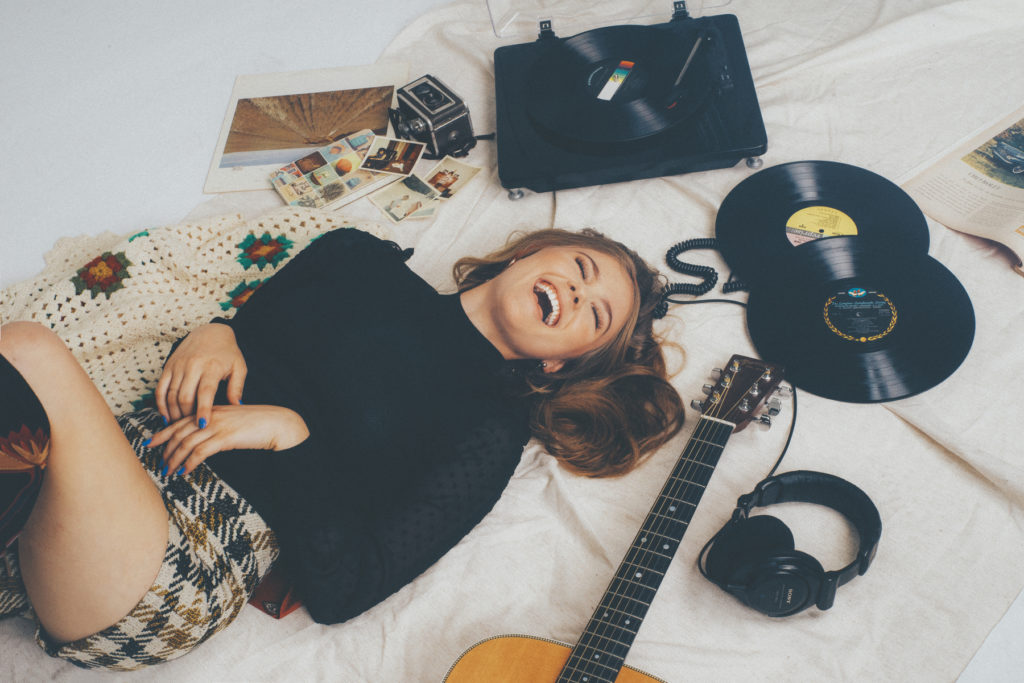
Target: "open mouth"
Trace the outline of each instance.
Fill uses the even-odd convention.
[[[541,309],[542,319],[545,325],[552,327],[556,325],[560,317],[560,305],[554,287],[545,281],[541,280],[535,284],[533,291],[537,298],[538,303]]]

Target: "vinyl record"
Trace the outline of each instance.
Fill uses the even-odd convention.
[[[968,294],[954,275],[939,262],[925,254],[907,255],[872,245],[857,237],[837,237],[801,245],[792,272],[781,275],[776,282],[753,290],[748,303],[748,330],[762,358],[784,365],[787,379],[797,387],[826,398],[849,402],[878,402],[905,398],[934,387],[954,372],[964,360],[974,340],[975,317]]]
[[[725,197],[716,219],[716,233],[722,253],[738,278],[752,284],[769,281],[776,274],[786,270],[791,259],[807,245],[828,238],[851,235],[876,247],[905,254],[927,254],[929,235],[925,217],[913,200],[899,187],[881,176],[860,167],[830,161],[797,161],[760,170],[741,182]]]
[[[600,145],[635,141],[658,134],[689,118],[706,102],[712,91],[711,69],[709,64],[711,32],[699,28],[670,30],[647,26],[622,25],[596,29],[559,41],[553,41],[530,68],[526,81],[528,91],[522,93],[530,119],[554,142],[593,144],[595,153],[600,153]]]

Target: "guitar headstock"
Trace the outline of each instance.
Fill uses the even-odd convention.
[[[718,370],[719,376],[715,385],[705,385],[704,389],[708,397],[702,402],[694,402],[693,406],[701,410],[703,415],[735,424],[734,433],[742,430],[751,420],[755,419],[755,413],[768,398],[778,387],[783,378],[783,370],[781,366],[736,354],[732,356],[724,369]],[[760,421],[770,424],[770,420],[761,416]]]

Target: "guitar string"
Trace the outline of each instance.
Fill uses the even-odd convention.
[[[701,419],[680,457],[682,467],[678,461],[673,469],[680,471],[671,473],[669,479],[648,515],[645,521],[650,520],[652,515],[656,515],[662,519],[650,527],[642,527],[604,596],[612,595],[608,605],[599,604],[597,612],[612,610],[635,616],[635,612],[623,607],[627,602],[631,604],[640,603],[645,614],[650,602],[639,597],[639,590],[650,591],[652,598],[657,589],[641,584],[639,589],[636,585],[630,586],[615,586],[622,583],[622,569],[629,564],[636,564],[639,555],[649,562],[649,548],[642,548],[637,545],[637,540],[643,541],[644,536],[667,536],[666,531],[669,525],[680,522],[674,519],[666,519],[664,507],[657,509],[659,505],[663,505],[667,497],[679,498],[678,484],[682,483],[685,490],[690,484],[693,473],[703,466],[707,451],[711,450],[711,444],[703,438],[725,426],[710,420]],[[583,634],[572,655],[577,661],[565,669],[586,675],[581,680],[589,681],[589,676],[593,675],[603,681],[613,681],[624,662],[630,643],[624,643],[608,635],[609,630],[613,628],[620,632],[624,629],[618,624],[606,623],[598,628],[595,634],[589,627]],[[612,652],[607,648],[595,647],[595,640],[611,641],[621,646],[625,645],[626,652]],[[599,660],[602,653],[610,654],[617,660],[617,664],[610,665]],[[607,670],[612,674],[612,679],[605,678],[600,669]],[[644,617],[639,617],[636,631],[629,629],[635,636]],[[597,650],[591,657],[585,657],[583,653],[592,654],[587,650]],[[678,549],[679,539],[672,537]],[[670,565],[672,556],[664,569]],[[595,621],[592,616],[591,625]]]
[[[668,569],[696,509],[718,462],[712,465],[707,462],[707,452],[709,448],[717,449],[719,457],[734,427],[730,426],[722,443],[710,443],[698,437],[707,436],[707,432],[718,432],[715,436],[720,436],[724,425],[702,419],[683,452],[680,459],[684,461],[682,468],[678,464],[673,468],[681,471],[671,473],[669,485],[664,486],[662,492],[648,516],[648,520],[653,516],[665,521],[651,528],[649,533],[665,536],[665,530],[672,524],[683,524],[683,529],[679,539],[675,538],[676,534],[671,534],[670,538],[677,543],[675,549],[670,549],[667,556],[653,549],[655,545],[638,546],[635,541],[627,554],[613,580],[612,587],[617,580],[621,584],[624,577],[623,567],[649,567],[659,575],[658,586]],[[611,653],[623,660],[640,627],[639,622],[634,630],[597,618],[600,625],[597,633],[593,634],[589,628],[581,640],[581,646],[589,633],[603,640],[609,640],[625,647],[625,653]],[[694,485],[701,490],[696,503],[685,500],[680,501],[694,508],[688,512],[687,520],[678,519],[673,516],[665,515],[663,508],[657,511],[654,509],[668,497],[679,500],[679,485],[685,490]],[[632,588],[629,584],[635,583],[626,579],[625,598],[644,604],[644,612],[649,605],[648,601],[640,600],[637,596],[640,589],[651,591],[651,599],[658,588],[642,583],[636,585],[641,588]],[[610,629],[628,632],[632,635],[627,643],[607,634]],[[710,411],[702,417],[721,415],[726,402],[714,403],[715,410]],[[652,557],[652,553],[667,560],[664,564],[664,572],[653,568],[658,561],[657,557]],[[694,472],[699,472],[703,468],[710,468],[702,482],[693,477]],[[745,391],[729,409],[729,413],[736,408],[747,392]],[[622,605],[613,606],[609,605],[609,610],[625,614],[633,614],[617,608]],[[614,597],[622,596],[622,591],[612,591],[610,586],[609,590]],[[643,527],[636,538],[643,540]],[[700,444],[695,448],[689,447],[696,442]],[[766,373],[762,372],[758,379],[763,379]],[[696,454],[696,460],[688,457]],[[591,624],[596,620],[592,617]],[[588,646],[593,649],[593,643]],[[590,643],[595,639],[589,638]]]
[[[707,454],[701,452],[710,449],[711,443],[700,437],[705,437],[721,425],[709,420],[702,419],[679,459],[684,462],[676,464],[668,482],[649,513],[646,521],[650,520],[653,515],[660,519],[654,525],[642,527],[605,594],[612,597],[608,604],[598,607],[599,614],[603,609],[606,615],[611,611],[637,616],[634,611],[623,607],[628,600],[630,604],[641,603],[644,613],[650,601],[639,598],[639,590],[652,591],[652,587],[644,584],[626,585],[622,587],[624,568],[632,565],[637,566],[638,558],[651,565],[650,547],[642,548],[637,544],[637,540],[643,543],[645,536],[666,536],[667,526],[679,522],[673,518],[667,518],[664,507],[658,508],[659,504],[663,504],[667,497],[678,498],[679,490],[674,490],[682,481],[684,489],[692,481],[692,474],[700,468]],[[626,651],[631,643],[625,643],[610,635],[609,630],[614,629],[620,637],[623,630],[630,631],[635,638],[636,630],[630,629],[623,629],[621,625],[605,621],[596,629],[588,628],[575,649],[574,657],[578,660],[570,668],[577,672],[591,674],[603,678],[600,671],[594,671],[595,666],[617,673],[624,660],[626,652],[614,652],[609,647],[595,647],[595,640],[610,641],[620,646],[626,646]],[[607,653],[619,661],[618,666],[608,664],[600,661],[600,653]],[[583,657],[583,653],[588,650],[598,650],[592,657]],[[663,572],[650,568],[663,576]],[[697,460],[688,457],[696,454]],[[665,566],[666,572],[672,557]],[[592,626],[597,614],[591,620]],[[582,680],[590,680],[587,676]],[[637,620],[642,622],[642,617]]]
[[[608,605],[600,604],[589,624],[599,623],[595,630],[588,627],[575,648],[573,656],[582,661],[567,669],[600,677],[600,673],[591,669],[596,665],[617,674],[644,618],[639,616],[634,630],[596,616],[603,610],[607,616],[613,612],[635,616],[633,612],[621,608],[625,602],[640,603],[645,617],[651,601],[639,599],[640,591],[649,591],[652,599],[673,559],[717,464],[711,465],[705,462],[708,452],[717,449],[719,457],[734,428],[730,426],[722,443],[709,442],[699,437],[712,433],[718,437],[725,425],[705,418],[731,413],[748,392],[744,391],[724,414],[725,400],[720,400],[702,418],[680,457],[683,462],[682,467],[677,463],[672,474],[645,520],[657,517],[659,521],[648,530],[647,535],[667,536],[675,542],[675,547],[668,550],[668,556],[653,550],[654,544],[637,545],[636,540],[643,542],[645,527],[641,528],[605,594],[614,596]],[[659,575],[656,586],[633,582],[624,577],[624,568],[630,566],[649,569]],[[666,509],[655,510],[659,504],[663,505],[669,498],[693,506],[684,520],[665,514]],[[680,487],[686,495],[692,485],[701,490],[696,503],[679,499]],[[601,663],[599,656],[605,652],[620,661],[616,667]],[[621,653],[594,645],[595,639],[613,643],[618,649],[625,648]],[[679,538],[665,532],[674,524],[682,524],[683,528]],[[702,468],[711,468],[704,483],[692,476]],[[663,571],[653,568],[659,559],[655,555],[667,559]],[[583,650],[597,650],[596,659],[583,658]],[[629,633],[628,642],[619,640],[623,631]],[[624,590],[613,590],[617,582]],[[763,370],[757,380],[764,379]],[[585,665],[586,671],[580,669],[580,664]],[[725,395],[732,393],[729,386]],[[673,511],[670,503],[668,512]],[[696,442],[695,448],[689,447]]]
[[[668,482],[648,516],[647,521],[654,517],[654,523],[642,527],[609,588],[611,596],[606,609],[638,618],[635,628],[622,628],[631,625],[622,620],[618,623],[607,621],[587,630],[583,639],[586,649],[608,652],[617,659],[617,667],[604,664],[613,673],[620,669],[654,595],[670,565],[681,539],[681,534],[671,532],[671,527],[682,524],[684,534],[689,522],[669,513],[675,504],[688,504],[693,508],[685,515],[691,518],[697,505],[688,500],[690,489],[695,486],[703,491],[707,484],[695,475],[705,468],[712,467],[707,461],[709,452],[720,451],[724,444],[709,442],[704,438],[710,435],[719,436],[725,425],[702,419],[675,468]],[[635,582],[626,577],[631,567],[641,569],[639,578],[644,580],[643,571],[655,572],[655,578],[648,574],[645,581]],[[665,539],[673,541],[676,547],[668,549],[667,557],[653,549]],[[588,672],[600,676],[601,671],[594,671],[594,665],[600,662],[598,653],[596,661],[590,657],[584,658]],[[631,634],[627,643],[618,639],[623,637],[623,630]],[[711,473],[705,473],[709,482]],[[658,556],[668,561],[659,561]]]
[[[710,420],[702,419],[695,430],[681,456],[682,468],[678,462],[673,469],[680,472],[673,472],[647,517],[647,521],[655,514],[664,519],[664,508],[657,510],[659,504],[663,504],[667,496],[674,498],[679,498],[678,485],[683,481],[683,488],[687,487],[687,482],[692,480],[693,473],[703,466],[707,451],[710,450],[711,444],[701,437],[707,437],[711,432],[719,430],[723,425]],[[621,582],[621,568],[629,564],[635,564],[639,556],[649,562],[649,555],[644,558],[644,554],[650,551],[637,545],[636,540],[643,542],[643,534],[664,536],[668,525],[677,522],[672,520],[646,528],[642,527],[614,578],[605,595],[611,594],[612,599],[607,607],[623,613],[634,614],[621,609],[626,600],[633,602],[638,601],[649,606],[649,602],[638,599],[636,587],[628,591],[614,590],[616,582]],[[615,640],[607,636],[609,628],[615,628],[621,632],[621,626],[609,623],[600,628],[598,633],[592,633],[589,628],[585,633],[576,649],[575,658],[584,660],[571,667],[579,672],[579,664],[584,664],[589,673],[600,674],[592,669],[596,662],[589,658],[583,658],[580,650],[595,649],[603,649],[594,647],[594,636],[604,640]],[[617,658],[624,660],[626,653],[610,653]],[[666,570],[671,561],[672,557],[668,557],[669,561],[666,565]],[[602,668],[613,669],[603,664]],[[650,586],[645,586],[645,590],[650,590]],[[677,544],[677,549],[679,540],[673,538]],[[718,444],[714,444],[714,448],[719,448]],[[686,456],[697,456],[695,459]],[[715,407],[720,410],[719,403]],[[696,442],[696,447],[690,448]],[[634,638],[637,633],[633,631]]]

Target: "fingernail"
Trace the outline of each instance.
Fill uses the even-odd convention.
[[[169,420],[166,416],[162,415],[161,415],[164,425],[167,426],[169,425]]]
[[[169,471],[169,465],[165,462],[163,465],[162,470],[162,474],[163,476],[167,476]]]
[[[199,429],[204,429],[207,425],[207,420],[204,418],[200,418],[198,422]]]
[[[241,400],[239,400],[238,404],[240,405],[244,405],[243,401]]]
[[[182,466],[176,471],[176,474],[180,476],[185,474],[185,468],[186,467]]]
[[[142,444],[144,447],[148,447],[152,441],[152,438],[149,438],[142,442]]]

